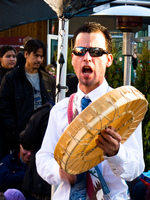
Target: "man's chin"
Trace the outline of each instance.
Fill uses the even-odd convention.
[[[87,87],[88,87],[92,86],[92,82],[88,79],[85,80],[81,82],[81,83]]]
[[[37,65],[32,68],[34,69],[39,69],[40,65]]]

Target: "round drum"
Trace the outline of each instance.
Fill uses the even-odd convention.
[[[109,92],[102,96],[92,103],[73,120],[66,129],[60,138],[55,148],[54,156],[60,167],[70,174],[79,174],[90,169],[98,164],[104,160],[103,155],[103,150],[96,146],[95,140],[98,138],[98,134],[103,130],[109,126],[113,126],[122,137],[122,144],[127,140],[137,127],[141,121],[142,121],[147,110],[148,105],[147,101],[142,93],[132,86],[123,86],[115,89]]]

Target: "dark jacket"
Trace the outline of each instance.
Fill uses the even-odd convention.
[[[55,102],[55,97],[56,85],[56,81],[55,77],[48,73],[44,68],[40,66],[39,70],[40,70],[42,77],[44,81],[44,83],[47,93],[49,100],[49,101],[53,106]]]
[[[26,62],[26,60],[24,56],[24,49],[21,49],[20,47],[19,53],[18,51],[16,58],[17,56],[17,60],[16,67],[24,67]]]
[[[0,64],[0,86],[1,84],[2,78],[4,77],[6,73],[12,70],[13,69],[9,70],[11,69],[7,69],[3,68]]]
[[[52,107],[49,103],[47,103],[35,110],[29,122],[26,126],[25,130],[21,133],[20,141],[23,147],[24,148],[28,150],[32,149],[34,150],[32,153],[31,157],[31,161],[28,166],[27,169],[23,183],[23,192],[27,194],[31,194],[44,195],[50,195],[51,193],[51,185],[50,185],[39,176],[36,169],[35,160],[35,156],[36,152],[40,149],[42,143],[43,137],[44,137],[48,121],[50,111]]]
[[[19,157],[19,155],[16,151],[6,156],[1,160],[0,165],[0,191],[3,192],[10,188],[13,188],[21,190],[22,189],[22,185],[26,169],[26,165],[22,163]]]
[[[35,194],[41,196],[39,195],[45,196],[49,195],[50,197],[51,193],[51,185],[49,184],[38,175],[35,162],[35,157],[36,151],[35,151],[33,153],[32,151],[31,160],[30,164],[27,167],[27,168],[24,178],[22,189],[23,193],[27,196],[28,195]]]
[[[24,130],[21,132],[20,137],[20,142],[22,145],[24,149],[29,150],[33,149],[37,151],[38,150],[40,149],[42,143],[43,137],[44,137],[48,122],[48,120],[51,108],[52,108],[52,105],[48,102],[43,105],[35,110],[34,111],[31,117]]]
[[[7,138],[7,142],[11,144],[10,145],[12,149],[17,148],[15,147],[19,145],[19,135],[21,131],[25,129],[25,127],[29,120],[34,110],[34,98],[32,85],[30,83],[27,79],[25,75],[25,71],[23,67],[19,67],[14,69],[10,72],[6,74],[2,81],[1,85],[0,94],[0,120],[3,125],[6,132]],[[40,85],[42,101],[42,104],[44,104],[50,100],[46,90],[45,84],[43,78],[42,79],[44,73],[43,72],[41,73],[39,68],[38,72],[40,77]]]

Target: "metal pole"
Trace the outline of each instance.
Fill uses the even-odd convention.
[[[131,71],[132,57],[130,56],[124,56],[124,85],[131,85]]]
[[[132,56],[134,52],[134,33],[132,32],[124,32],[123,35],[123,49],[122,53],[124,56],[124,85],[131,85],[131,70],[132,60]]]
[[[66,86],[66,80],[67,62],[68,44],[68,34],[69,20],[67,20],[63,18],[59,18],[59,25],[58,38],[58,42],[57,65],[57,72],[56,85],[60,84],[60,86]],[[60,91],[57,97],[56,98],[55,103],[56,103],[60,100],[64,98],[65,98],[66,89],[61,89],[60,87]],[[61,65],[58,60],[59,60],[60,56],[60,54],[62,54],[65,62]],[[56,95],[58,91],[58,87],[56,90]]]
[[[60,84],[60,86],[65,86],[66,86],[66,79],[67,63],[68,45],[68,34],[69,20],[64,19],[60,18],[59,21],[58,41],[57,65],[57,72],[56,85]],[[56,103],[60,100],[66,97],[65,96],[66,91],[65,87],[63,88],[65,89],[61,89],[60,87],[60,91],[58,95],[55,100],[55,104]],[[51,198],[52,200],[53,195],[56,190],[58,186],[59,185],[51,185]],[[64,62],[62,66],[61,65],[59,62],[60,53],[61,55],[62,53],[65,62]],[[56,95],[58,91],[58,88],[56,88]]]

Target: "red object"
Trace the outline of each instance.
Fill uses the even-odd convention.
[[[148,190],[150,187],[150,183],[149,183],[146,181],[140,178],[140,179],[147,188]]]
[[[21,45],[22,47],[23,43],[23,39],[26,37],[0,37],[0,47],[4,45],[9,45],[15,48],[17,51],[18,52]]]
[[[87,171],[86,174],[86,188],[88,195],[90,199],[91,200],[92,200],[92,195],[94,191],[94,187],[93,184],[89,171]]]

